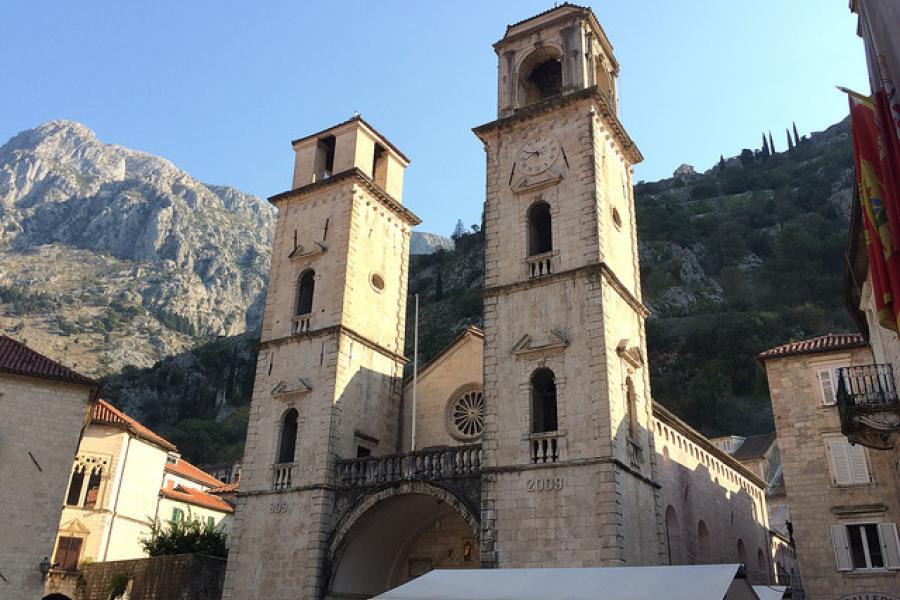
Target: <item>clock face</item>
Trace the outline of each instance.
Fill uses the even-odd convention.
[[[555,163],[560,153],[560,148],[559,143],[553,136],[548,136],[535,139],[525,144],[520,153],[519,158],[522,170],[526,175],[535,175],[547,170]]]

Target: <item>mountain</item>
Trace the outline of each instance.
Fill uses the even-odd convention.
[[[424,232],[414,231],[412,234],[410,244],[410,255],[416,255],[431,254],[440,250],[452,250],[454,246],[453,240],[436,234]]]
[[[149,154],[101,142],[91,130],[76,122],[57,120],[19,133],[0,148],[0,329],[90,375],[102,375],[120,370],[126,365],[148,366],[164,357],[192,347],[198,340],[218,335],[233,335],[258,326],[261,318],[274,223],[274,209],[262,200],[232,188],[202,183],[165,160]]]
[[[647,322],[649,362],[654,397],[708,435],[770,431],[772,424],[764,372],[754,359],[757,352],[784,342],[852,327],[842,303],[842,268],[853,174],[848,122],[844,121],[801,141],[792,151],[768,155],[748,149],[702,173],[682,164],[670,179],[636,184],[635,193],[644,298],[652,313]],[[183,349],[148,368],[128,367],[104,380],[105,396],[181,446],[190,461],[217,462],[238,456],[242,446],[254,373],[256,336],[252,331]],[[410,257],[407,354],[411,354],[413,294],[420,296],[420,358],[424,363],[469,324],[481,324],[484,244],[481,231],[457,235],[454,247]],[[12,251],[20,261],[50,254],[56,259],[26,272],[34,280],[50,279],[61,288],[74,289],[66,269],[100,272],[97,287],[122,285],[105,270],[133,261],[55,241],[54,246]],[[0,301],[33,314],[52,313],[74,300],[65,296],[0,287]],[[73,336],[83,337],[85,329],[75,322]],[[136,292],[136,306],[149,315]],[[143,268],[157,268],[150,259]]]

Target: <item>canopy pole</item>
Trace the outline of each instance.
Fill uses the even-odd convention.
[[[411,451],[416,451],[416,414],[417,392],[418,351],[418,341],[419,311],[419,294],[415,294],[414,298],[415,302],[414,321],[414,342],[413,365],[412,403],[411,424]]]

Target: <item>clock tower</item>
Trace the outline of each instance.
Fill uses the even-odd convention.
[[[508,27],[503,38],[493,46],[499,58],[498,119],[474,129],[487,154],[487,194],[485,205],[484,393],[486,402],[482,491],[481,563],[496,567],[606,566],[662,563],[664,543],[653,464],[650,395],[644,322],[649,312],[642,303],[631,174],[642,156],[617,118],[617,62],[607,37],[591,9],[565,4]]]

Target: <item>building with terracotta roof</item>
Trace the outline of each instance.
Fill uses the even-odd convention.
[[[221,497],[206,491],[221,484],[217,479],[181,458],[175,445],[105,401],[99,400],[94,407],[71,469],[52,560],[53,566],[45,592],[74,596],[74,587],[79,575],[79,565],[86,561],[101,562],[146,557],[141,541],[149,537],[153,520],[163,522],[192,518],[228,531],[234,507]]]
[[[900,588],[900,539],[897,534],[897,524],[900,520],[900,486],[896,471],[899,452],[868,448],[847,437],[842,431],[841,398],[857,389],[854,372],[873,370],[873,351],[860,333],[835,334],[784,344],[761,353],[758,357],[766,370],[783,472],[783,482],[790,511],[791,529],[805,589],[810,598],[850,598],[865,594],[892,599],[889,593]],[[746,452],[748,461],[760,454],[764,443],[760,442]],[[868,389],[873,390],[882,382],[877,375],[866,378]]]
[[[0,422],[0,479],[6,483],[0,487],[0,505],[10,514],[24,517],[0,520],[0,598],[12,600],[40,597],[42,582],[40,564],[51,555],[56,527],[59,518],[71,463],[88,416],[97,399],[98,383],[6,336],[0,336],[0,406],[4,410]]]

